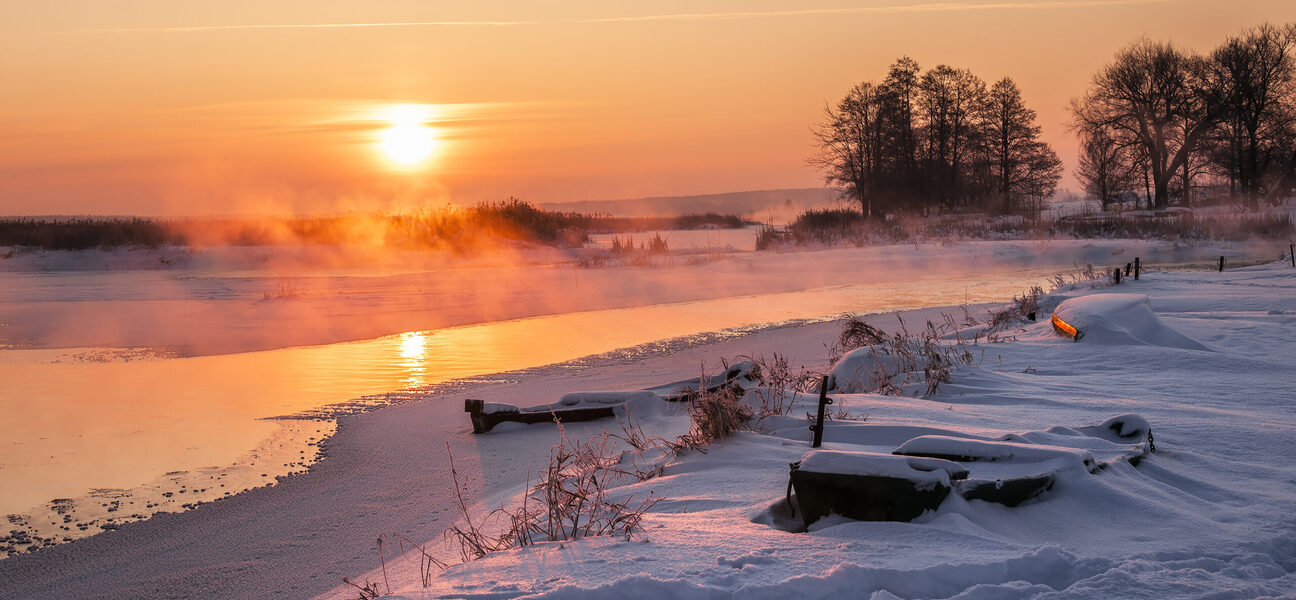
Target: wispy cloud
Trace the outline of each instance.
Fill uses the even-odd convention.
[[[409,21],[403,22],[324,23],[278,24],[243,24],[132,28],[110,28],[85,30],[94,33],[183,32],[205,32],[239,30],[323,29],[381,28],[422,27],[501,27],[534,24],[539,23],[532,21]]]
[[[1063,9],[1175,3],[1184,0],[1053,0],[1033,1],[973,3],[949,2],[879,6],[700,13],[681,13],[637,15],[558,20],[460,20],[328,23],[231,24],[164,27],[93,29],[85,31],[96,33],[124,33],[151,32],[166,33],[209,32],[239,30],[330,29],[449,27],[507,27],[564,24],[598,24],[644,22],[756,19],[807,16],[898,13],[966,12],[983,11]]]
[[[958,3],[952,2],[881,6],[808,9],[714,13],[689,13],[612,17],[579,20],[578,23],[604,23],[650,21],[671,21],[749,19],[781,17],[886,13],[963,12],[1024,9],[1030,10],[1068,8],[1077,8],[1170,3],[1183,0],[1054,0],[1042,1],[975,3]]]

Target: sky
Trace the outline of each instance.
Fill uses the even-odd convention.
[[[821,186],[823,176],[805,161],[812,149],[810,129],[825,108],[856,82],[881,79],[896,57],[912,56],[926,69],[942,63],[969,69],[989,83],[1010,75],[1039,114],[1044,135],[1071,169],[1078,143],[1065,129],[1067,105],[1117,50],[1144,36],[1204,52],[1248,26],[1296,21],[1296,3],[1289,0],[1019,0],[748,2],[725,0],[646,2],[500,0],[488,3],[463,1],[235,0],[216,2],[60,0],[6,4],[0,22],[0,214],[210,215],[408,210],[421,205],[466,204],[515,197],[539,203]]]

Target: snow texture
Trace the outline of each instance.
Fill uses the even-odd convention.
[[[941,444],[969,449],[976,442],[1074,448],[1109,466],[1092,474],[1083,467],[1061,470],[1051,491],[1014,508],[950,495],[939,508],[909,523],[860,522],[829,516],[801,534],[788,530],[787,467],[809,451],[805,415],[813,408],[814,395],[791,394],[793,407],[698,453],[684,453],[647,481],[618,481],[608,492],[613,500],[655,493],[664,498],[645,516],[643,533],[631,539],[606,537],[542,543],[451,566],[421,586],[417,552],[386,546],[385,571],[374,540],[379,533],[397,531],[453,563],[456,551],[441,547],[441,531],[462,519],[452,509],[445,445],[451,448],[475,517],[516,501],[558,438],[553,427],[516,427],[507,435],[471,436],[458,394],[347,417],[328,445],[329,457],[304,475],[181,514],[165,515],[31,555],[0,560],[0,598],[242,597],[240,583],[254,580],[261,596],[307,597],[333,584],[320,598],[356,598],[338,578],[374,582],[395,599],[454,598],[955,598],[959,600],[1101,598],[1296,598],[1296,385],[1290,359],[1296,352],[1296,268],[1274,264],[1222,272],[1148,273],[1121,286],[1134,295],[1087,289],[1049,298],[1087,334],[1078,344],[1057,336],[1046,319],[1017,326],[1010,342],[987,344],[976,366],[959,367],[938,397],[920,398],[837,392],[832,409],[846,412],[825,426],[823,451],[887,454],[917,437],[943,436]],[[781,353],[793,364],[823,369],[837,327],[827,324],[770,330],[636,361],[530,374],[521,382],[501,380],[471,390],[474,398],[510,404],[518,397],[554,399],[573,389],[636,390],[687,377],[703,362],[713,374],[721,359]],[[688,430],[688,415],[668,407],[637,419],[648,433],[672,438]],[[1143,449],[1143,433],[1154,430],[1157,449],[1135,465],[1114,458]],[[569,437],[589,437],[617,424],[592,422],[567,425]],[[940,317],[938,309],[903,314],[907,323]],[[871,316],[870,324],[894,331],[895,318]],[[1036,252],[1030,247],[1003,246],[1004,252]],[[972,464],[994,469],[1003,460]]]
[[[938,483],[945,486],[949,486],[951,475],[959,474],[966,475],[966,469],[953,462],[936,459],[902,456],[870,452],[850,451],[824,451],[812,450],[801,459],[799,469],[808,472],[885,477],[908,480],[918,484]]]
[[[1209,350],[1206,346],[1164,324],[1153,311],[1146,294],[1100,293],[1065,300],[1056,307],[1053,314],[1082,333],[1081,340],[1086,343],[1111,345],[1132,344],[1142,344],[1196,350]]]

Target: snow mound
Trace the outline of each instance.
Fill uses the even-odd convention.
[[[938,483],[948,486],[950,479],[966,477],[967,470],[957,463],[936,458],[906,456],[858,451],[834,451],[812,450],[803,457],[799,465],[799,470],[807,472],[896,478],[919,483]]]
[[[897,380],[905,374],[923,371],[929,364],[922,354],[922,350],[916,342],[912,343],[895,344],[888,342],[880,344],[862,347],[846,353],[832,369],[829,374],[829,391],[844,393],[863,393],[876,390],[889,380],[897,385],[905,382]]]
[[[1068,299],[1059,304],[1053,313],[1055,317],[1074,327],[1081,333],[1080,341],[1104,345],[1148,345],[1195,350],[1209,350],[1206,346],[1164,324],[1152,310],[1147,296],[1139,294],[1106,293],[1089,295]]]
[[[1131,439],[1139,441],[1145,439],[1151,430],[1150,423],[1142,416],[1135,414],[1124,414],[1109,419],[1097,426],[1092,428],[1090,434],[1118,443],[1131,441]]]
[[[894,451],[897,455],[933,457],[953,461],[1005,461],[1030,463],[1063,460],[1078,464],[1091,471],[1095,469],[1097,464],[1093,454],[1086,450],[1060,446],[1002,441],[987,441],[931,435],[912,438]]]
[[[556,408],[564,408],[615,405],[652,405],[659,402],[659,397],[651,391],[642,390],[640,391],[618,392],[574,392],[563,394],[557,403],[549,406]]]

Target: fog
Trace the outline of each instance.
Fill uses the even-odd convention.
[[[1263,250],[1236,243],[1217,248],[1148,241],[1046,241],[931,243],[789,252],[752,252],[718,232],[664,233],[672,253],[632,262],[606,257],[606,250],[589,247],[564,250],[503,245],[470,255],[361,246],[221,247],[217,248],[28,253],[0,260],[0,345],[12,348],[152,348],[165,355],[188,356],[229,353],[377,338],[383,335],[554,314],[799,291],[845,285],[914,286],[925,290],[924,306],[964,303],[970,285],[1025,271],[1047,274],[1072,271],[1088,262],[1104,268],[1126,264],[1139,255],[1146,265],[1216,260],[1221,252],[1233,259],[1262,254]],[[877,309],[864,302],[850,311],[871,312]],[[626,327],[651,329],[652,323],[626,323]],[[716,247],[705,247],[713,233]]]

